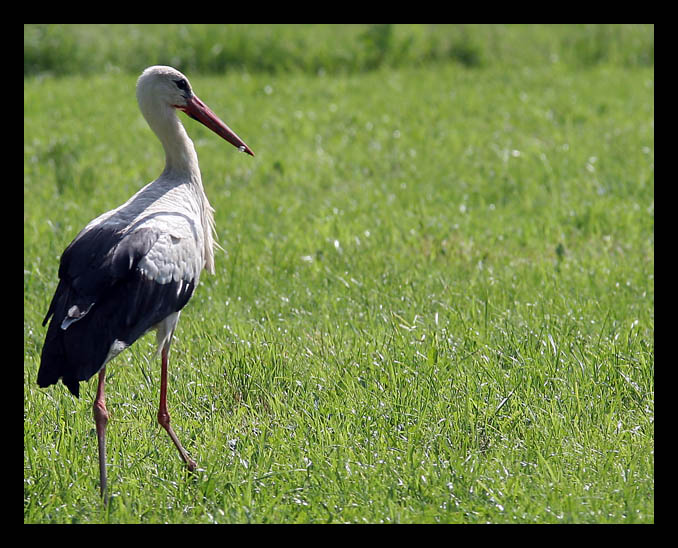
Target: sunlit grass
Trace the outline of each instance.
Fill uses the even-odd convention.
[[[181,319],[171,354],[169,407],[177,433],[201,469],[190,477],[156,419],[160,367],[149,336],[111,363],[108,384],[110,509],[102,510],[97,492],[96,443],[91,415],[94,381],[84,385],[78,401],[61,385],[42,391],[35,383],[44,331],[40,324],[56,285],[59,254],[88,220],[117,205],[162,170],[162,152],[136,108],[133,75],[25,80],[24,333],[25,365],[24,520],[34,522],[653,522],[654,316],[654,135],[653,70],[606,67],[574,72],[553,68],[469,71],[453,67],[383,71],[343,77],[234,75],[224,78],[188,74],[197,93],[254,149],[256,158],[243,156],[193,121],[181,116],[197,147],[207,193],[215,209],[220,245],[216,276],[205,276]]]

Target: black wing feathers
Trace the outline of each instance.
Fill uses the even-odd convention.
[[[59,270],[60,283],[51,303],[42,325],[46,324],[49,318],[54,312],[55,302],[64,290],[63,283],[70,287],[69,300],[70,306],[76,305],[80,310],[85,310],[109,289],[129,274],[157,240],[159,236],[150,229],[141,229],[128,235],[110,228],[96,228],[81,232],[65,250],[61,258]]]
[[[110,228],[98,227],[79,234],[63,253],[59,270],[60,281],[43,323],[52,318],[47,332],[38,375],[38,385],[44,387],[56,383],[60,377],[74,395],[79,395],[79,381],[87,380],[103,366],[111,346],[116,339],[130,345],[152,327],[170,314],[179,310],[189,301],[194,289],[194,280],[182,280],[161,284],[145,277],[137,267],[140,260],[146,255],[158,238],[158,233],[150,229],[140,229],[125,235]]]

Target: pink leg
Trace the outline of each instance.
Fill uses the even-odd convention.
[[[162,362],[161,369],[160,404],[158,414],[158,422],[167,432],[177,448],[182,458],[191,472],[195,470],[197,466],[196,462],[192,460],[179,441],[176,435],[170,425],[170,416],[167,410],[167,380],[168,354],[169,344],[163,348],[161,355]]]
[[[100,491],[105,503],[107,503],[107,488],[106,455],[105,432],[109,416],[105,403],[105,394],[104,390],[105,376],[105,366],[99,372],[97,392],[93,407],[93,411],[98,441],[99,461],[100,483]]]

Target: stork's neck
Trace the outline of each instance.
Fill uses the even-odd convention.
[[[195,182],[202,188],[197,154],[194,146],[178,116],[175,108],[165,104],[156,103],[151,105],[142,105],[142,112],[149,125],[161,142],[165,152],[166,160],[164,174],[183,177],[188,181]]]

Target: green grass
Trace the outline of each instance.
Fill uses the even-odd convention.
[[[96,439],[91,410],[96,381],[83,384],[79,401],[61,385],[40,390],[35,383],[45,329],[40,325],[56,285],[59,254],[90,218],[118,205],[162,171],[163,152],[135,106],[135,74],[117,73],[24,79],[24,521],[28,523],[435,522],[455,523],[654,522],[654,68],[601,61],[589,67],[550,62],[509,66],[496,62],[469,69],[458,63],[437,63],[341,73],[238,71],[224,76],[187,72],[195,90],[256,152],[255,159],[241,154],[199,124],[180,115],[198,150],[206,192],[215,207],[220,245],[216,276],[204,275],[179,324],[171,354],[169,406],[176,432],[201,469],[194,476],[185,472],[175,448],[156,421],[160,374],[152,335],[144,338],[110,364],[107,385],[110,506],[104,509],[99,500]],[[294,28],[278,27],[278,33],[293,36]]]
[[[137,74],[151,64],[169,64],[187,72],[198,73],[240,71],[276,73],[294,72],[343,74],[385,68],[454,63],[467,67],[477,68],[493,66],[510,67],[544,64],[583,67],[611,64],[629,67],[651,67],[654,63],[654,25],[587,24],[575,25],[448,25],[399,24],[395,25],[203,25],[168,24],[158,25],[32,25],[24,25],[24,74],[77,74],[121,70]]]

